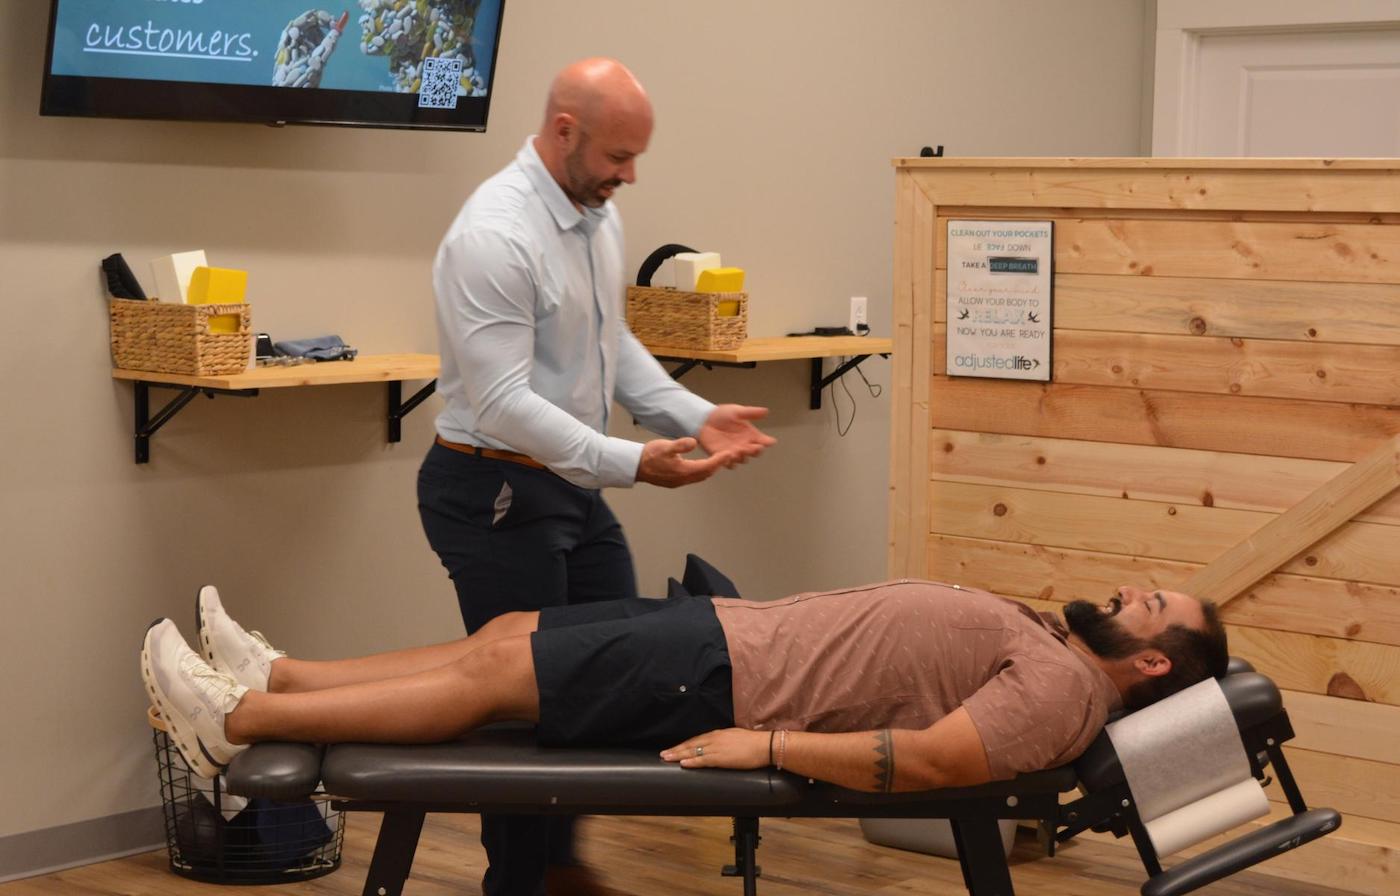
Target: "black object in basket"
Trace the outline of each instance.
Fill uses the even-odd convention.
[[[170,867],[175,874],[200,881],[230,884],[264,884],[307,880],[328,874],[339,867],[344,833],[344,814],[332,809],[328,800],[281,802],[263,799],[242,800],[224,793],[222,778],[206,779],[192,773],[164,729],[164,722],[152,707],[150,714],[160,783]]]

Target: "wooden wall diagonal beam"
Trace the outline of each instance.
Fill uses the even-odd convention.
[[[1400,436],[1389,440],[1259,530],[1233,546],[1186,582],[1183,589],[1202,598],[1225,603],[1297,554],[1320,540],[1379,500],[1389,495],[1400,483]]]

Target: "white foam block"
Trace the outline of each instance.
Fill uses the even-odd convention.
[[[720,254],[716,252],[696,252],[694,253],[679,253],[673,257],[673,272],[675,288],[686,291],[694,291],[701,271],[713,268],[721,267],[721,261]]]
[[[958,851],[950,822],[944,819],[909,818],[861,818],[858,823],[866,840],[875,844],[949,858],[958,859]],[[1013,846],[1017,825],[1016,820],[999,820],[999,826],[1005,854],[1009,856]]]
[[[150,264],[156,286],[155,297],[163,301],[185,303],[191,278],[195,267],[208,267],[204,250],[195,250],[153,259]]]

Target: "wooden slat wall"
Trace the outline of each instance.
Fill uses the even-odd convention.
[[[1381,161],[1095,160],[907,160],[897,161],[895,434],[892,454],[890,573],[980,586],[1049,608],[1080,596],[1101,601],[1123,582],[1172,588],[1400,431],[1400,165]],[[1326,881],[1338,861],[1353,865],[1343,884],[1357,893],[1392,893],[1400,864],[1400,494],[1391,494],[1285,564],[1223,609],[1235,652],[1279,683],[1299,736],[1287,749],[1306,797],[1348,815],[1340,831],[1265,871]],[[946,377],[944,360],[947,221],[957,218],[1055,220],[1053,381],[1048,384]]]

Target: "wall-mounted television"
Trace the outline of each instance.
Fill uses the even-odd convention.
[[[492,93],[504,0],[53,0],[40,114],[156,119],[353,125],[374,127],[485,130]]]

